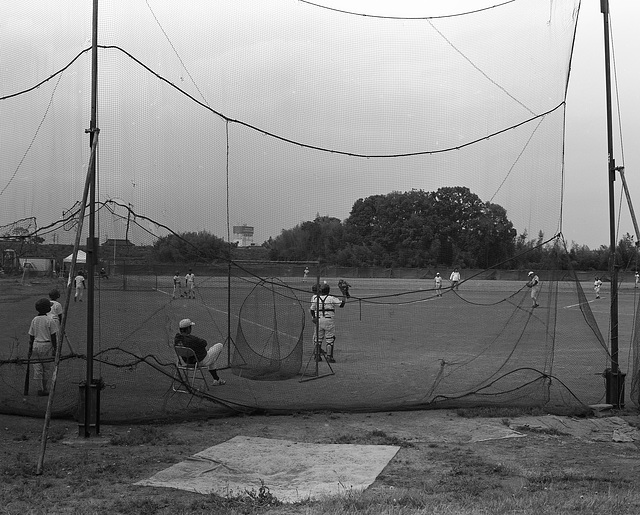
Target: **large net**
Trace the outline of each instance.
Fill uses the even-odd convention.
[[[563,268],[562,214],[565,101],[580,0],[508,1],[498,5],[446,1],[436,13],[426,4],[411,12],[348,2],[318,4],[294,0],[193,2],[183,9],[160,1],[99,1],[97,193],[98,269],[105,270],[95,281],[95,373],[105,387],[100,407],[105,421],[185,416],[195,405],[173,388],[177,363],[172,341],[182,318],[195,320],[194,333],[225,346],[218,365],[227,385],[192,393],[210,405],[244,410],[359,409],[400,409],[471,404],[538,405],[566,409],[604,401],[604,370],[609,364],[606,309],[593,309],[583,287],[593,279]],[[27,332],[36,300],[55,286],[62,291],[66,324],[55,405],[56,415],[75,413],[86,364],[86,300],[77,302],[70,277],[86,265],[73,243],[88,236],[82,201],[89,159],[91,4],[74,0],[53,6],[29,1],[3,6],[0,39],[0,152],[0,227],[7,228],[2,247],[33,258],[57,256],[50,273],[28,282],[5,278],[0,349],[0,411],[41,414],[46,400],[22,393],[28,354]],[[558,246],[557,262],[544,264],[539,308],[532,309],[526,274],[515,262],[490,263],[486,270],[463,270],[461,285],[438,295],[432,282],[438,267],[406,270],[338,268],[310,261],[268,263],[258,244],[303,221],[325,216],[346,219],[357,199],[394,192],[462,186],[505,211],[519,233],[546,235],[543,244]],[[314,282],[327,280],[337,295],[337,278],[348,278],[354,294],[336,314],[336,364],[314,353],[309,310]],[[228,243],[212,249],[193,242],[205,231]],[[194,294],[186,296],[184,276],[190,268],[196,276]],[[144,251],[160,241],[165,243],[160,257]],[[625,371],[632,352],[623,346],[620,366]],[[627,295],[629,312],[635,312],[635,295]],[[246,247],[243,255],[231,250],[234,242]]]

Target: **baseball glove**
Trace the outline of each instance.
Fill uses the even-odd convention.
[[[340,279],[338,282],[338,287],[342,293],[346,298],[350,298],[350,294],[349,290],[350,288],[350,284],[345,281],[346,280]]]

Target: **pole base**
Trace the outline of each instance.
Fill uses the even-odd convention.
[[[610,368],[606,368],[603,374],[606,384],[606,403],[611,405],[616,409],[624,408],[625,386],[625,380],[626,374],[619,371],[613,372]]]

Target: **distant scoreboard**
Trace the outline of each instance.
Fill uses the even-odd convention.
[[[254,227],[245,225],[239,226],[233,226],[234,241],[238,243],[239,246],[249,246],[253,243]]]
[[[241,226],[233,226],[233,231],[234,235],[240,235],[244,236],[253,237],[254,231],[254,227],[243,225]]]

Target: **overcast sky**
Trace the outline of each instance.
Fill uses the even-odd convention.
[[[551,47],[546,55],[529,51],[525,37],[526,21],[509,19],[511,6],[479,17],[461,33],[454,20],[414,21],[375,20],[328,11],[296,0],[190,1],[187,9],[167,0],[101,0],[99,40],[103,45],[118,45],[197,100],[228,117],[297,142],[351,153],[394,154],[452,147],[499,130],[554,107],[561,98],[565,46]],[[453,161],[440,156],[386,160],[356,158],[304,149],[269,137],[206,112],[116,50],[100,50],[100,199],[115,198],[177,231],[206,229],[226,238],[226,223],[254,225],[257,244],[319,214],[345,219],[355,199],[375,194],[461,185],[506,207],[519,232],[554,234],[559,229],[562,182],[552,170],[563,156],[559,138],[550,139],[562,126],[562,117],[551,113],[537,132],[528,123],[508,144],[497,137],[479,149],[458,151]],[[85,133],[89,115],[88,58],[86,54],[56,81],[50,81],[28,96],[1,104],[0,152],[7,157],[0,165],[0,225],[24,216],[37,216],[40,227],[81,197],[88,152]],[[565,177],[561,227],[566,239],[594,248],[609,243],[609,222],[603,28],[600,0],[582,0],[566,105]],[[34,0],[17,3],[0,19],[0,97],[30,87],[67,63],[90,43],[90,1],[72,0],[62,5]],[[612,31],[624,150],[618,130],[615,137],[615,164],[625,166],[633,200],[640,189],[638,174],[640,124],[637,56],[640,1],[611,0]],[[373,1],[337,0],[316,3],[371,15],[406,17],[438,16],[498,4],[494,1]],[[573,0],[517,0],[516,5],[543,6],[540,26],[551,12],[572,4]],[[122,223],[104,219],[100,237],[124,237]],[[620,209],[619,235],[634,231],[624,200]],[[498,109],[489,102],[498,88],[510,94],[514,102]],[[526,76],[541,54],[547,62],[535,64],[551,78]],[[463,83],[467,88],[464,101],[451,94]],[[70,148],[64,137],[68,132],[77,133]],[[616,214],[622,192],[616,181]],[[561,34],[560,27],[550,27],[547,35]],[[483,100],[471,102],[475,90]],[[489,180],[485,170],[498,170]],[[429,53],[415,51],[428,45]]]
[[[599,0],[582,1],[567,101],[566,158],[566,178],[564,233],[568,239],[593,247],[609,243],[609,215],[607,161],[607,147],[603,20]],[[640,14],[640,2],[630,2],[623,0],[610,0],[610,6],[612,35],[614,40],[615,66],[614,87],[619,89],[620,113],[614,103],[614,127],[622,126],[622,147],[619,133],[614,138],[614,155],[618,166],[625,166],[625,172],[635,210],[640,210],[640,148],[637,143],[640,138],[640,95],[638,91],[640,68],[637,63],[637,50],[640,46],[640,36],[636,23]],[[627,205],[623,200],[619,230],[620,236],[626,233],[635,234]],[[616,217],[619,210],[622,189],[621,180],[616,180]]]

